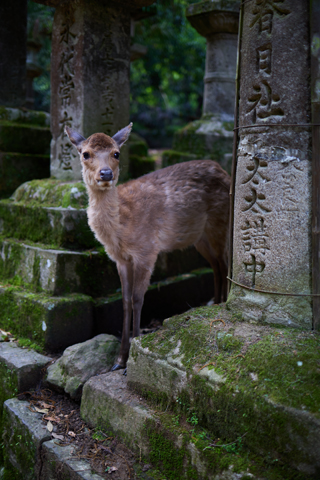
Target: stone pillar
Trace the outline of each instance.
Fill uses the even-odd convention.
[[[204,87],[203,110],[201,119],[193,122],[175,134],[173,145],[174,150],[196,155],[196,158],[211,158],[219,162],[226,170],[231,171],[235,93],[235,87],[239,10],[240,1],[231,0],[226,3],[224,0],[208,0],[195,4],[191,4],[186,11],[187,19],[200,35],[204,36],[207,40],[206,61],[206,68],[204,80]]]
[[[122,2],[91,0],[93,1],[78,0],[80,1],[50,2],[51,6],[56,3],[56,10],[53,27],[51,81],[52,94],[51,113],[53,138],[51,148],[51,175],[59,179],[77,180],[81,178],[81,171],[78,157],[64,132],[65,125],[71,126],[86,136],[100,131],[112,135],[129,123],[130,20],[130,9],[153,3],[153,0]],[[125,179],[128,168],[128,153],[125,146],[121,154],[121,177]]]
[[[302,126],[310,123],[310,69],[309,2],[298,0],[271,0],[264,2],[253,0],[244,4],[240,73],[239,136],[235,193],[233,261],[233,280],[246,287],[275,293],[261,293],[233,284],[228,300],[230,309],[241,314],[244,319],[308,328],[312,325],[311,296],[291,296],[286,294],[311,294],[311,127]],[[291,124],[301,124],[297,128]]]
[[[201,35],[205,37],[207,41],[206,60],[206,68],[204,82],[203,115],[218,114],[225,114],[233,121],[235,96],[235,84],[237,53],[237,43],[239,1],[229,2],[228,7],[224,7],[221,0],[200,2],[202,3],[190,5],[187,10],[187,18],[191,24],[197,31]]]
[[[3,0],[0,4],[0,66],[0,105],[15,107],[20,107],[25,104],[26,90],[26,52],[27,30],[27,0],[17,0],[13,1]]]

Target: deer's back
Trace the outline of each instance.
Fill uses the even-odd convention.
[[[118,192],[120,204],[120,219],[127,237],[125,241],[132,247],[142,245],[146,254],[149,247],[158,251],[168,251],[178,248],[184,248],[197,242],[204,231],[214,228],[217,232],[221,231],[221,235],[226,236],[228,225],[229,199],[229,191],[230,179],[228,175],[216,162],[209,160],[199,160],[174,165],[151,173],[122,185],[118,186]]]

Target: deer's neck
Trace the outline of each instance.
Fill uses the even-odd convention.
[[[95,235],[99,242],[103,244],[109,256],[115,261],[119,258],[120,252],[121,237],[120,208],[117,187],[113,186],[104,191],[94,190],[88,187],[89,201],[89,207],[87,211],[88,215],[88,222]]]

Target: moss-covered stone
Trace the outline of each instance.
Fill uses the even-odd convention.
[[[131,154],[130,157],[129,173],[130,177],[134,179],[151,172],[155,170],[155,162],[153,158],[145,156],[143,156],[135,154]]]
[[[15,203],[21,203],[32,206],[55,207],[71,208],[80,209],[87,208],[88,204],[88,197],[84,182],[64,182],[50,178],[45,180],[35,180],[25,183],[18,188],[12,198]]]
[[[50,127],[50,116],[47,112],[30,110],[15,108],[0,106],[0,121],[5,122],[12,122],[20,124],[32,125],[40,127]]]
[[[0,325],[5,329],[20,337],[25,337],[32,340],[49,351],[58,351],[63,349],[70,345],[84,341],[92,336],[93,319],[92,302],[91,297],[79,294],[75,294],[63,297],[51,297],[43,293],[32,293],[17,287],[12,287],[2,286],[0,289]]]
[[[319,441],[320,435],[320,408],[318,356],[320,337],[315,333],[289,329],[272,328],[238,322],[222,308],[206,308],[194,310],[166,321],[163,329],[153,334],[132,341],[128,366],[128,384],[150,400],[163,405],[163,393],[167,398],[167,404],[178,413],[196,412],[199,425],[208,430],[213,437],[222,439],[225,443],[243,437],[243,445],[255,455],[263,453],[270,458],[269,464],[290,465],[308,475],[317,475],[320,471]],[[290,476],[282,478],[296,478]]]
[[[229,174],[231,171],[231,159],[230,155],[233,149],[233,121],[224,121],[220,114],[204,116],[199,120],[190,123],[175,133],[172,147],[175,151],[189,154],[195,154],[197,159],[211,159],[217,161]]]
[[[88,225],[87,216],[85,209],[74,209],[58,207],[45,207],[29,205],[25,205],[24,202],[13,202],[10,200],[0,200],[0,233],[8,238],[13,238],[21,240],[26,240],[34,242],[40,242],[49,246],[69,248],[73,250],[88,248],[92,248],[100,245],[94,236]]]
[[[82,293],[96,297],[106,296],[120,287],[120,282],[115,263],[109,259],[103,249],[99,250],[79,252],[61,249],[59,250],[46,248],[35,245],[27,245],[21,241],[5,239],[0,237],[0,279],[7,284],[18,285],[27,285],[33,292],[44,291],[54,295],[63,295],[71,293]]]

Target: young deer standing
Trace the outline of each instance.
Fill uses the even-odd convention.
[[[78,149],[82,165],[82,174],[89,194],[88,222],[96,237],[102,244],[110,258],[116,262],[121,281],[124,313],[122,339],[119,357],[111,370],[116,370],[125,367],[129,353],[129,343],[131,316],[133,309],[133,337],[139,336],[141,311],[146,290],[159,252],[185,248],[192,245],[207,259],[214,271],[214,295],[216,304],[227,299],[227,254],[229,211],[229,176],[216,162],[209,160],[189,161],[164,168],[116,187],[119,175],[119,161],[120,149],[130,135],[133,123],[116,133],[112,138],[102,133],[93,134],[87,139],[66,126],[66,132],[70,140]]]

